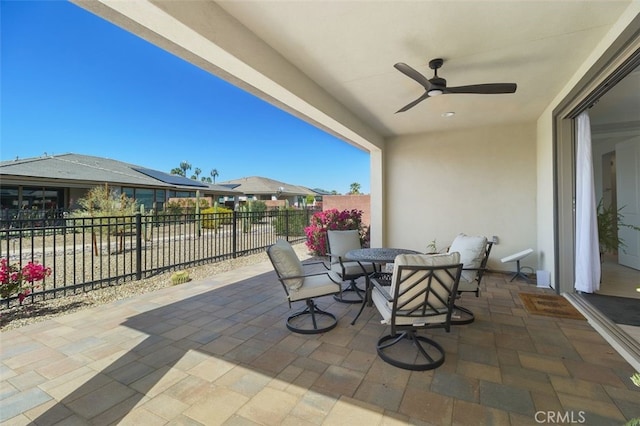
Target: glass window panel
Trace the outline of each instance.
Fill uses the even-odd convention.
[[[42,210],[49,210],[56,209],[60,206],[62,206],[63,200],[63,189],[59,188],[41,187],[30,187],[24,186],[22,192],[23,208]]]
[[[134,188],[124,187],[122,187],[122,193],[126,195],[129,198],[135,198],[135,192]]]
[[[143,205],[145,208],[145,210],[149,210],[153,208],[154,196],[155,191],[152,189],[140,188],[136,188],[135,193],[135,198],[139,205]]]
[[[12,186],[2,186],[0,189],[0,204],[3,209],[15,209],[19,208],[18,203],[18,187]]]

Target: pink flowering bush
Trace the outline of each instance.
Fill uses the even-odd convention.
[[[336,209],[332,209],[316,213],[311,217],[310,226],[305,228],[305,232],[307,239],[306,245],[314,255],[322,256],[326,255],[327,245],[327,230],[358,230],[360,233],[361,242],[365,247],[367,244],[367,232],[363,229],[362,220],[362,211],[353,209],[340,211]]]
[[[40,264],[31,262],[21,268],[17,265],[10,265],[8,259],[4,258],[0,260],[0,297],[7,298],[17,293],[20,303],[28,295],[33,287],[35,282],[40,281],[51,274],[51,269]]]

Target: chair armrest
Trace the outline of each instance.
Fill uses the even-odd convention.
[[[330,262],[334,261],[334,259],[338,259],[337,260],[341,265],[343,261],[342,256],[333,254],[328,252],[327,251],[326,255],[330,260]]]
[[[462,268],[462,271],[485,271],[488,269],[486,268],[479,267],[477,268]]]
[[[488,268],[486,267],[479,267],[477,268],[463,268],[462,271],[474,271],[478,272],[476,278],[477,280],[479,276],[480,278],[484,273],[488,271]]]
[[[341,284],[341,282],[340,281],[336,281],[328,272],[320,272],[316,273],[313,273],[300,275],[284,277],[278,278],[281,282],[285,283],[285,281],[290,280],[304,278],[310,277],[312,276],[327,275],[330,280],[337,284]]]
[[[383,295],[388,302],[392,302],[393,300],[392,296],[389,293],[387,289],[389,287],[381,285],[374,279],[372,279],[371,282],[376,289]]]
[[[367,262],[355,260],[354,261],[350,261],[346,259],[342,256],[333,254],[327,252],[326,254],[329,258],[331,264],[333,259],[337,258],[339,264],[343,275],[346,274],[346,270],[345,263],[348,262],[354,262],[358,264],[362,270],[363,275],[368,275],[367,268],[364,266],[371,264],[373,268],[374,272],[379,272],[381,269],[380,264],[373,262]],[[328,269],[331,269],[331,267],[324,266]]]
[[[305,266],[309,266],[318,264],[322,264],[323,265],[325,269],[329,270],[331,268],[329,267],[328,267],[324,261],[320,260],[321,261],[306,262],[302,262],[303,267]]]

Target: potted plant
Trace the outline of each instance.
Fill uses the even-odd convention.
[[[623,240],[619,236],[618,230],[622,227],[626,227],[640,232],[640,227],[627,224],[623,222],[623,216],[621,212],[624,206],[618,209],[614,206],[604,207],[601,199],[598,204],[597,209],[597,216],[599,243],[601,255],[605,253],[616,253],[620,249],[624,249],[626,246]]]

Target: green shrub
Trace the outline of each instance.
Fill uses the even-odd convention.
[[[260,200],[251,202],[252,222],[254,223],[258,223],[264,220],[266,215],[267,207],[266,203]]]
[[[170,215],[177,215],[182,213],[183,209],[182,205],[179,203],[175,201],[170,201],[165,204],[164,208],[164,212]]]
[[[300,236],[305,235],[304,229],[307,224],[307,218],[306,211],[293,208],[279,208],[277,214],[271,222],[275,229],[276,235],[287,235],[287,229],[289,236]],[[287,221],[288,223],[288,229],[287,226]]]
[[[119,194],[109,188],[108,184],[97,186],[88,191],[86,196],[77,200],[80,207],[71,214],[71,219],[92,218],[93,232],[97,230],[103,234],[118,234],[124,232],[129,232],[135,228],[135,215],[138,211],[139,207],[135,199],[129,198],[123,193]]]
[[[219,229],[222,225],[231,223],[233,219],[233,210],[225,207],[211,207],[201,211],[202,219],[202,228],[209,229]]]
[[[179,271],[174,273],[171,277],[171,281],[172,285],[176,285],[180,284],[185,283],[191,280],[188,272],[186,271]]]

